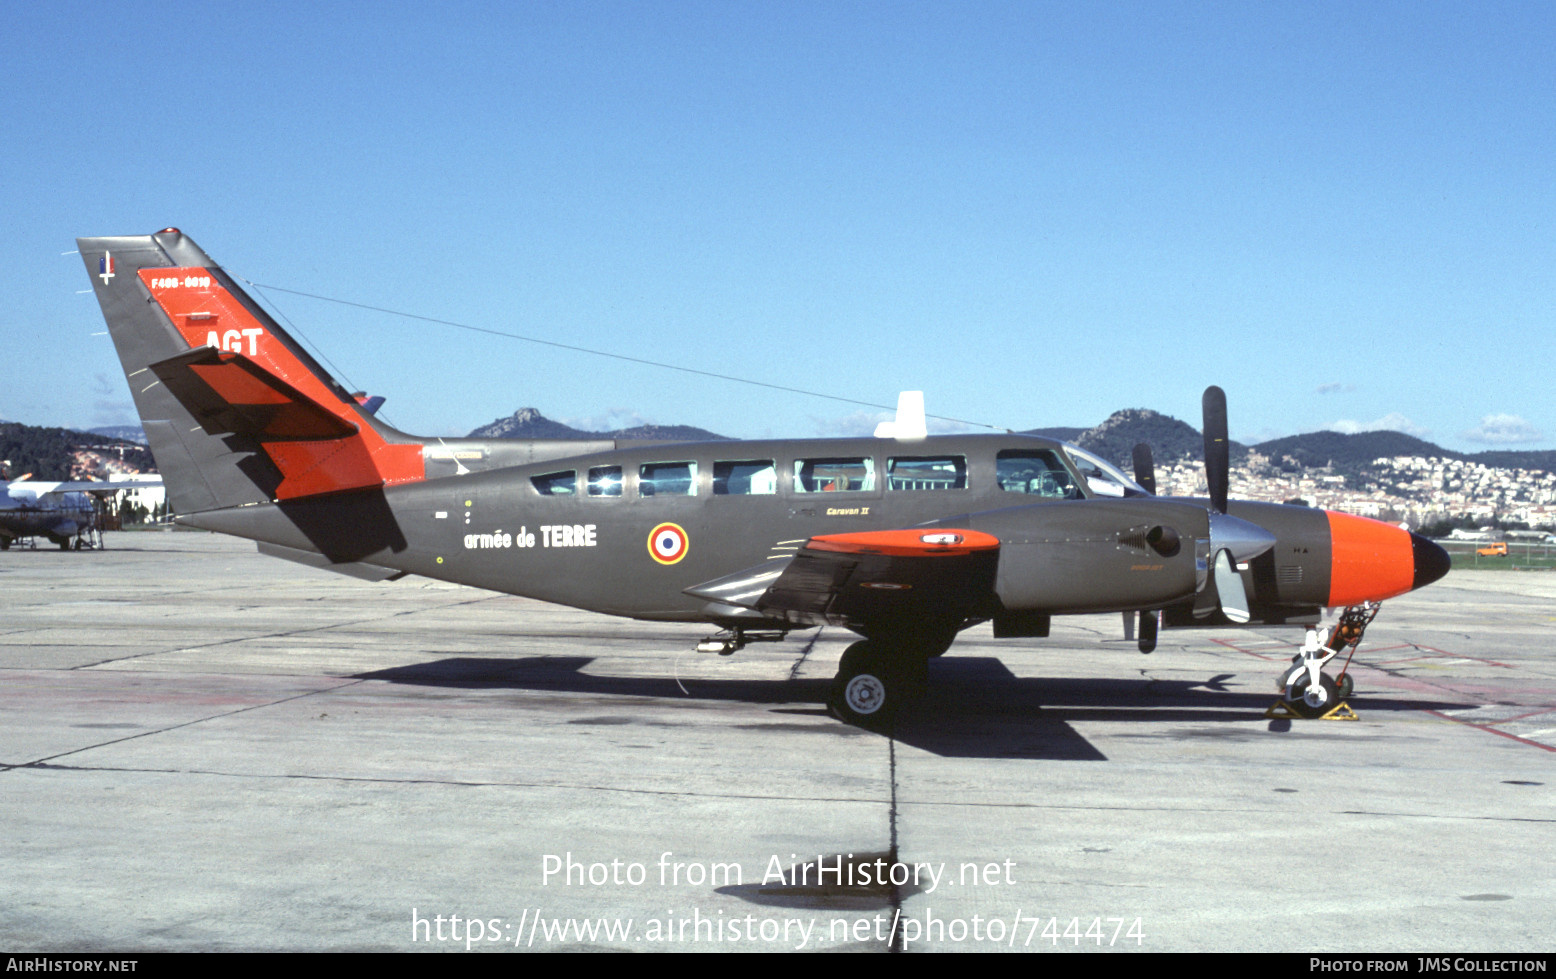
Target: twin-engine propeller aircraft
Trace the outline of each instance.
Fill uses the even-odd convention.
[[[845,721],[880,721],[911,698],[961,629],[990,620],[996,637],[1044,637],[1055,614],[1136,613],[1142,650],[1153,648],[1159,625],[1298,624],[1310,626],[1304,651],[1284,677],[1285,696],[1295,713],[1313,716],[1331,710],[1347,690],[1320,667],[1357,640],[1380,601],[1437,580],[1449,569],[1443,549],[1394,525],[1306,507],[1229,501],[1225,401],[1218,387],[1205,392],[1209,500],[1154,497],[1149,450],[1137,453],[1135,479],[1071,444],[1020,435],[926,436],[921,401],[869,438],[689,443],[425,439],[398,432],[364,409],[187,237],[173,228],[152,235],[78,240],[179,523],[256,540],[264,553],[377,581],[415,574],[637,619],[710,622],[723,631],[698,646],[727,653],[825,622],[860,634],[842,657],[830,704]],[[1324,609],[1345,609],[1332,629],[1316,629]]]

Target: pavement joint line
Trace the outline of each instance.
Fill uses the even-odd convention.
[[[227,772],[205,769],[184,769],[50,764],[46,758],[38,762],[6,766],[6,770],[21,769],[46,772],[83,773],[113,773],[187,776],[260,780],[289,780],[396,785],[420,785],[483,788],[555,789],[612,792],[642,795],[761,801],[797,801],[873,805],[881,803],[878,797],[809,796],[653,789],[581,783],[442,779],[430,778],[392,778],[296,773],[290,774],[239,772]]]
[[[7,767],[3,770],[21,769],[44,772],[179,775],[237,779],[325,781],[330,782],[464,787],[556,789],[611,792],[639,795],[768,801],[781,800],[870,805],[880,804],[877,797],[805,796],[718,792],[697,792],[560,782],[487,781],[413,778],[373,778],[358,776],[229,772],[201,769],[174,769],[52,764],[45,760]],[[1201,805],[1167,806],[1108,806],[1023,802],[990,802],[971,800],[941,801],[899,800],[892,804],[900,810],[973,808],[1034,810],[1058,812],[1214,813],[1263,817],[1277,815],[1283,810],[1246,807],[1208,807]],[[1556,823],[1556,818],[1476,815],[1459,813],[1422,813],[1363,810],[1331,810],[1330,815],[1391,817],[1479,822]]]
[[[354,626],[405,616],[474,604],[502,596],[493,595],[439,606],[432,609],[409,609],[347,622],[339,622],[280,632],[252,634],[191,646],[186,645],[174,648],[110,658],[69,668],[69,670],[84,670],[106,665],[179,652],[189,652],[213,649],[232,644],[272,638],[279,638]]]
[[[906,801],[899,803],[904,808],[942,809],[949,808],[1025,809],[1064,812],[1211,813],[1255,816],[1260,817],[1280,816],[1285,810],[1243,807],[1169,806],[1108,806],[1051,804],[1016,802],[987,802],[970,800],[920,802]],[[1556,817],[1526,817],[1445,813],[1355,810],[1328,810],[1327,815],[1391,816],[1418,819],[1434,819],[1462,821],[1537,823],[1556,823]]]
[[[899,819],[897,765],[895,748],[896,742],[895,737],[888,737],[888,756],[890,793],[889,822],[889,861],[894,868],[900,862],[899,853],[898,825]],[[899,953],[905,951],[903,936],[897,926],[902,911],[903,899],[901,888],[893,882],[891,889],[891,905],[893,912],[893,924],[888,951],[892,953]]]
[[[213,720],[281,704],[327,692],[331,692],[365,682],[361,679],[351,679],[344,682],[270,701],[187,721],[154,730],[145,731],[119,738],[62,752],[39,759],[5,767],[5,771],[40,766],[47,762],[72,755],[154,735],[161,734]]]
[[[803,649],[791,668],[788,679],[792,681],[798,679],[798,673],[818,640],[827,627],[823,626],[815,631],[808,639]]]

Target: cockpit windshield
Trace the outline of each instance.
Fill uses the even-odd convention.
[[[1094,495],[1114,497],[1137,496],[1150,496],[1148,492],[1115,466],[1098,456],[1071,443],[1063,443],[1064,450],[1070,457],[1076,468],[1085,479]]]

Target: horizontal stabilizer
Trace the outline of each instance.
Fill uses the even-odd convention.
[[[278,557],[311,567],[370,581],[396,580],[405,576],[408,572],[364,562],[353,562],[335,563],[323,554],[260,541],[257,546],[259,552],[268,556]]]
[[[151,365],[150,369],[208,433],[215,434],[239,434],[253,437],[263,442],[329,440],[356,435],[358,427],[302,393],[242,354],[220,351],[213,347],[203,346]]]

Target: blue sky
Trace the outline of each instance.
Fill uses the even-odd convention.
[[[65,2],[8,6],[8,56],[0,62],[0,171],[5,175],[6,359],[0,419],[81,427],[134,420],[127,392],[74,246],[73,237],[182,227],[220,263],[254,282],[873,403],[894,404],[898,389],[925,389],[929,412],[1006,428],[1095,424],[1119,407],[1150,407],[1198,424],[1200,391],[1213,382],[1229,391],[1233,437],[1247,442],[1324,428],[1394,427],[1459,450],[1556,447],[1556,337],[1556,6],[1539,3],[771,3],[121,4]],[[573,423],[682,422],[741,437],[853,434],[874,426],[869,408],[579,354],[273,292],[266,297],[355,385],[386,396],[385,417],[417,434],[456,435],[527,405]]]

